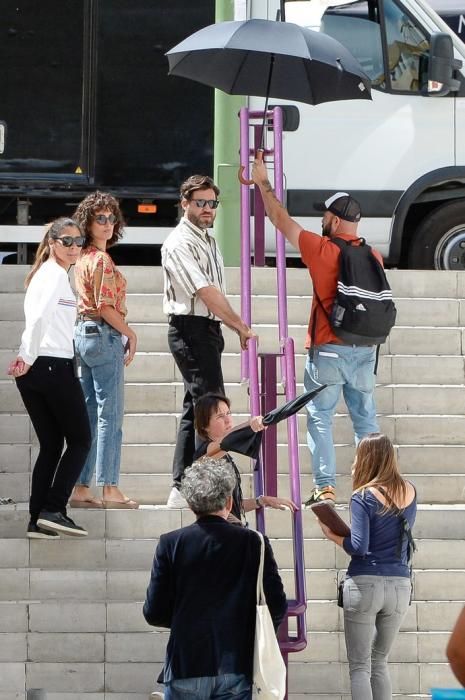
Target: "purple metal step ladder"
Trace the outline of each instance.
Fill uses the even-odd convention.
[[[277,406],[277,384],[279,380],[283,386],[286,402],[296,397],[294,341],[288,334],[285,240],[282,234],[276,230],[276,264],[278,311],[279,346],[275,353],[261,353],[256,340],[249,341],[248,348],[241,356],[241,372],[243,381],[249,381],[250,405],[251,415],[263,415]],[[253,197],[254,251],[254,267],[265,265],[265,212],[262,198],[258,187],[253,187],[253,196],[248,185],[241,185],[241,314],[246,323],[253,326],[251,307],[251,201]],[[292,531],[294,566],[294,581],[295,597],[288,601],[288,613],[279,630],[279,641],[284,660],[287,667],[289,653],[303,650],[307,645],[306,624],[306,597],[302,513],[300,509],[292,515]],[[265,433],[260,457],[257,461],[254,473],[255,494],[277,495],[277,426],[270,426]],[[276,107],[266,112],[266,130],[273,145],[263,151],[269,168],[273,165],[275,194],[283,202],[283,164],[282,149],[283,117],[281,107]],[[261,142],[263,112],[241,108],[240,113],[240,163],[244,168],[244,178],[249,176],[249,161]],[[297,416],[293,416],[287,421],[290,491],[290,497],[300,507],[301,501],[298,443]],[[265,533],[265,513],[261,508],[257,513],[257,528]],[[296,632],[289,633],[289,617],[296,617]],[[250,147],[249,137],[252,130],[254,137],[254,149]]]

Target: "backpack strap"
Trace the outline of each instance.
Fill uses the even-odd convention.
[[[376,347],[376,353],[374,370],[374,374],[376,377],[378,368],[380,351],[380,345],[379,343]]]
[[[410,525],[403,513],[403,509],[399,509],[387,492],[382,486],[376,485],[375,487],[384,497],[386,501],[395,515],[395,516],[399,518],[401,523],[401,532],[396,554],[400,559],[401,557],[403,540],[405,536],[408,540],[407,547],[407,564],[410,570],[410,575],[412,575],[412,564],[413,554],[416,550],[416,546]]]
[[[313,361],[314,353],[314,345],[316,326],[317,310],[315,306],[310,333],[311,346],[309,356],[310,354],[310,361]],[[313,295],[318,305],[321,309],[326,317],[330,324],[330,317],[325,308],[314,286],[313,291]],[[335,244],[339,248],[340,252],[346,245],[350,245],[350,243],[341,238],[329,238],[330,242]]]
[[[330,238],[330,242],[335,244],[341,252],[346,246],[351,246],[357,243],[358,245],[363,246],[367,246],[367,248],[371,250],[370,246],[366,244],[366,239],[362,237],[357,238],[348,240],[337,237],[333,237],[335,238]]]
[[[330,318],[327,312],[322,303],[321,299],[317,293],[315,288],[313,288],[313,295],[317,303],[317,305],[314,310],[310,332],[310,337],[311,343],[309,356],[312,363],[314,356],[315,340],[316,330],[317,312],[317,308],[320,307],[329,322]]]

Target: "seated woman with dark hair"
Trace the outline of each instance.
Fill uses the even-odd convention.
[[[194,460],[198,460],[205,456],[218,458],[223,457],[232,465],[236,476],[236,485],[233,491],[233,505],[230,518],[242,522],[243,517],[245,521],[245,513],[263,507],[282,509],[288,508],[294,511],[298,508],[290,499],[264,495],[260,495],[256,498],[243,498],[241,487],[241,478],[239,470],[232,457],[221,448],[220,443],[233,428],[233,424],[230,409],[231,403],[229,399],[221,394],[209,393],[203,396],[196,402],[194,414],[195,418],[195,428],[200,438],[204,441],[198,448],[194,456]],[[247,422],[255,432],[265,429],[260,415],[252,418]]]

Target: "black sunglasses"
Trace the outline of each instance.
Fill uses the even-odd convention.
[[[79,247],[83,247],[86,239],[84,236],[79,236],[75,237],[71,236],[65,236],[61,237],[54,237],[54,240],[60,241],[63,246],[68,248],[74,245]]]
[[[219,204],[219,200],[194,199],[190,200],[195,203],[198,208],[203,208],[208,205],[208,207],[212,209],[216,209],[217,208]]]
[[[94,216],[94,221],[101,225],[106,225],[107,221],[112,225],[116,224],[117,218],[113,213],[108,216],[101,214],[102,215],[98,215]]]

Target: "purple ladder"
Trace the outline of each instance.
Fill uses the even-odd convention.
[[[243,381],[249,381],[251,415],[263,414],[277,406],[277,394],[278,370],[284,390],[286,401],[296,397],[295,359],[293,339],[288,337],[285,238],[280,232],[276,230],[276,263],[278,310],[279,347],[275,353],[260,353],[256,340],[249,341],[248,350],[241,354],[241,372]],[[249,186],[241,184],[241,314],[246,323],[253,327],[251,308],[252,280],[251,267],[251,200],[254,206],[254,266],[259,267],[265,264],[265,210],[259,189],[254,186],[252,198]],[[300,509],[292,515],[292,532],[294,563],[294,579],[295,597],[288,601],[288,613],[279,630],[280,647],[287,667],[288,654],[303,650],[307,645],[306,624],[306,597],[302,513]],[[277,495],[277,427],[269,427],[265,433],[260,457],[257,461],[254,476],[255,494]],[[268,167],[273,164],[275,194],[283,202],[283,169],[282,146],[283,120],[281,107],[275,107],[266,113],[266,128],[273,142],[271,148],[263,150]],[[249,160],[261,141],[261,122],[265,113],[242,108],[240,112],[240,163],[244,168],[244,177],[249,178]],[[287,428],[289,463],[290,497],[300,507],[301,501],[298,444],[297,415],[287,420]],[[265,513],[261,508],[257,513],[257,528],[265,533]],[[289,633],[289,617],[296,617],[296,632]],[[249,136],[252,130],[254,137],[254,149],[250,149]]]

